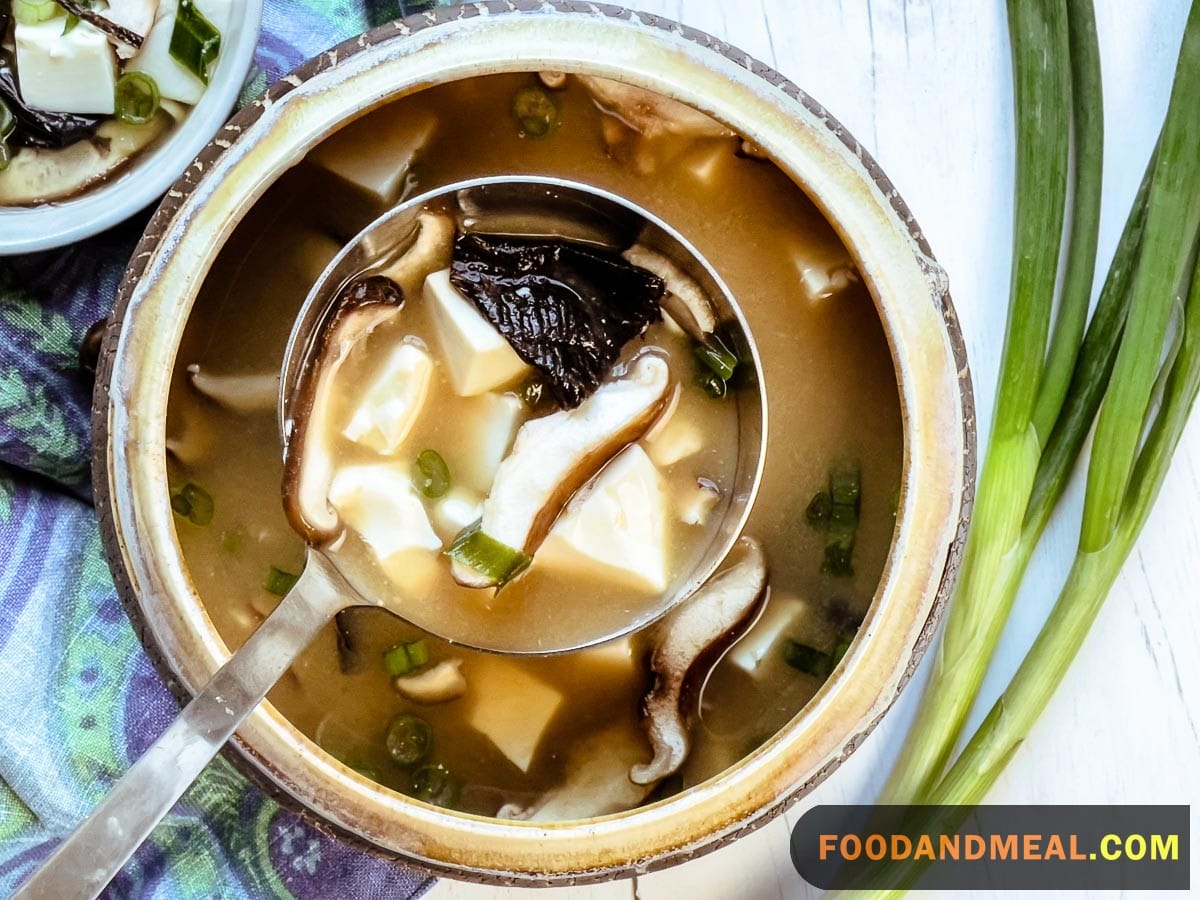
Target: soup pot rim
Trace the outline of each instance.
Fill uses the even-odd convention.
[[[97,508],[110,567],[135,628],[173,693],[186,700],[228,656],[187,577],[168,505],[164,442],[166,388],[183,325],[207,266],[240,217],[276,177],[331,131],[384,102],[444,81],[498,72],[552,69],[616,77],[684,101],[719,118],[768,153],[810,196],[845,240],[874,296],[896,363],[905,432],[904,482],[892,551],[860,637],[818,694],[778,735],[725,772],[668,800],[625,813],[574,822],[536,823],[502,821],[441,810],[379,788],[318,750],[267,703],[255,712],[226,751],[255,781],[316,824],[381,854],[411,862],[437,874],[507,884],[581,884],[660,868],[720,847],[775,817],[828,776],[867,736],[907,683],[930,641],[960,562],[976,467],[974,409],[963,341],[942,272],[912,215],[878,165],[829,113],[776,71],[714,37],[665,19],[610,6],[554,0],[492,1],[434,10],[383,26],[331,49],[297,68],[229,122],[168,193],[135,250],[101,349],[93,417]],[[505,50],[521,40],[520,59]]]

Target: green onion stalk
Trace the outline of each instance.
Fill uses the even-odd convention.
[[[919,713],[880,802],[916,803],[939,779],[961,734],[1006,621],[1040,529],[1030,542],[1024,527],[1044,453],[1069,390],[1090,299],[1098,233],[1103,131],[1098,48],[1090,0],[1009,0],[1009,18],[1013,44],[1017,150],[1014,255],[1011,296],[991,440],[983,467],[958,588]],[[1051,323],[1059,262],[1059,242],[1045,237],[1063,233],[1069,179],[1072,123],[1076,134],[1072,224],[1063,291],[1051,338]]]
[[[1200,132],[1200,107],[1189,94],[1200,80],[1200,5],[1194,5],[1189,15],[1167,117],[1150,170],[1125,230],[1096,312],[1074,368],[1067,395],[1039,467],[1017,552],[1027,558],[1062,489],[1092,419],[1087,409],[1097,395],[1103,394],[1090,458],[1081,532],[1076,556],[1055,606],[1014,677],[949,770],[924,780],[928,786],[910,799],[929,805],[967,807],[983,800],[1044,709],[1074,659],[1148,517],[1200,389],[1200,271],[1195,264],[1200,238],[1200,157],[1194,151],[1194,135]],[[887,865],[876,884],[911,885],[921,866]],[[882,891],[874,896],[895,896],[903,891]],[[935,680],[950,673],[934,672]]]

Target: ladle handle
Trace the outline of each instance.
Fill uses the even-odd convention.
[[[346,597],[323,555],[310,551],[303,575],[279,605],[118,782],[111,792],[15,893],[13,898],[67,900],[96,898],[297,657],[338,610],[346,605]]]

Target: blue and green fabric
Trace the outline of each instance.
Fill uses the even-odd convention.
[[[109,313],[125,264],[149,215],[145,215],[71,248],[0,261],[0,895],[7,896],[97,802],[179,711],[139,644],[115,593],[101,548],[89,482],[91,384],[77,363],[79,342],[91,324]],[[421,874],[366,854],[320,832],[275,804],[220,758],[211,765],[108,889],[106,896],[138,898],[402,898],[418,895],[430,882]],[[244,102],[306,58],[369,27],[434,5],[396,0],[267,0],[256,61],[243,93]]]

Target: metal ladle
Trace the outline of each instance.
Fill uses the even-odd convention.
[[[752,389],[738,392],[739,444],[736,474],[721,524],[699,566],[678,579],[656,607],[615,632],[594,634],[565,646],[547,645],[539,635],[529,635],[528,645],[466,646],[514,655],[544,655],[578,650],[638,630],[671,611],[714,573],[742,532],[761,478],[766,437],[766,406],[758,354],[743,315],[719,277],[684,238],[652,214],[616,195],[580,184],[540,177],[476,178],[409,199],[370,224],[335,257],[309,293],[292,329],[282,371],[279,414],[285,448],[290,435],[293,389],[306,367],[340,290],[354,278],[371,271],[383,258],[396,258],[414,243],[419,213],[433,205],[454,209],[460,230],[574,240],[621,249],[638,242],[667,256],[707,292],[718,321],[751,374]],[[15,898],[92,898],[98,895],[305,648],[338,612],[356,606],[382,606],[352,586],[355,579],[339,569],[336,549],[308,546],[303,574],[271,614],[219,670],[93,812],[16,892]],[[444,621],[423,621],[414,616],[410,623],[448,641],[460,643]]]

